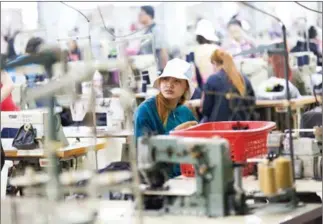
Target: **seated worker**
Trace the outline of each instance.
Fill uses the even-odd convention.
[[[28,41],[26,45],[25,52],[25,54],[18,57],[14,60],[9,62],[12,63],[18,61],[29,55],[36,55],[41,50],[41,46],[45,44],[45,40],[39,37],[33,37],[28,40]],[[25,74],[25,78],[27,86],[27,88],[33,88],[37,87],[37,82],[41,82],[45,80],[46,79],[46,75],[45,74],[41,74],[27,73],[29,74]],[[30,105],[28,106],[35,107],[44,107],[47,105],[47,101],[43,99],[39,99],[35,101],[35,105]],[[16,78],[16,74],[15,69],[12,69],[8,70],[8,73],[12,74],[12,78]],[[31,67],[34,66],[31,62],[31,64],[27,65]]]
[[[7,72],[1,72],[1,82],[0,86],[1,90],[1,102],[0,107],[1,111],[15,111],[19,110],[19,109],[14,102],[12,98],[11,92],[13,91],[14,87],[13,81]]]
[[[237,121],[252,120],[253,109],[255,105],[255,94],[249,79],[239,73],[230,54],[220,50],[215,50],[211,57],[211,61],[215,66],[217,72],[209,77],[205,85],[204,90],[202,113],[203,115],[203,122],[226,121]],[[229,93],[233,94],[230,99],[228,96]]]
[[[19,111],[19,107],[17,107],[12,98],[11,92],[13,91],[14,87],[13,82],[11,78],[8,73],[7,73],[3,71],[1,73],[1,85],[0,83],[1,91],[1,98],[0,111]],[[1,131],[1,138],[14,138],[16,134],[18,129],[14,128],[6,128],[4,127]]]
[[[69,43],[68,47],[69,49],[68,56],[68,60],[71,61],[77,61],[82,60],[82,56],[81,51],[76,41],[77,40],[71,40]]]
[[[308,43],[305,41],[297,41],[296,47],[292,48],[291,52],[302,52],[311,51],[317,58],[317,66],[322,66],[322,52],[320,49],[317,29],[313,26],[311,26],[308,31],[308,33],[309,43]],[[306,39],[306,35],[304,34],[305,39]]]
[[[168,62],[163,72],[154,82],[154,87],[160,89],[160,93],[155,97],[150,98],[143,102],[137,109],[134,116],[135,122],[135,137],[137,138],[146,134],[163,135],[167,135],[171,131],[184,129],[197,124],[196,120],[191,111],[185,106],[183,104],[185,100],[190,100],[194,90],[191,80],[192,76],[192,70],[190,64],[183,60],[175,58],[169,61]],[[181,175],[178,170],[179,166],[174,166],[171,172],[170,176]]]
[[[214,73],[214,67],[211,63],[209,59],[215,50],[221,48],[214,43],[219,40],[218,39],[218,38],[215,34],[215,30],[211,22],[207,20],[203,19],[197,23],[197,27],[195,32],[196,36],[196,40],[198,44],[194,50],[194,59],[196,67],[200,76],[201,77],[195,77],[193,78],[197,78],[198,85],[202,90],[204,84],[209,76]]]

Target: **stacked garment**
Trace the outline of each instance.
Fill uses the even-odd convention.
[[[286,99],[286,83],[285,79],[273,77],[272,77],[260,84],[256,91],[256,95],[257,99],[262,100],[277,100]],[[301,97],[301,95],[298,89],[290,82],[289,83],[290,95],[291,99],[295,99]]]

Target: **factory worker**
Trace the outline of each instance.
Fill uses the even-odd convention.
[[[248,78],[240,74],[235,65],[232,56],[228,53],[221,50],[215,50],[211,57],[211,61],[216,67],[217,72],[209,77],[204,87],[204,95],[202,112],[203,116],[203,122],[226,121],[237,121],[252,120],[252,114],[255,103],[255,95],[251,84]],[[234,94],[234,96],[230,98],[228,97],[228,93]]]
[[[69,50],[68,55],[68,60],[71,61],[77,61],[82,60],[82,56],[81,51],[76,41],[77,40],[71,40],[68,45]]]
[[[13,82],[11,78],[7,72],[1,72],[1,85],[0,83],[1,91],[1,102],[0,107],[1,111],[15,111],[19,110],[19,109],[14,102],[11,94],[14,88],[14,86]]]
[[[215,30],[211,22],[207,20],[203,19],[197,23],[197,27],[195,33],[196,36],[196,40],[198,44],[194,51],[194,58],[195,64],[198,70],[201,77],[201,80],[196,80],[199,82],[198,84],[201,89],[207,78],[214,73],[214,66],[210,63],[210,58],[213,52],[217,49],[219,49],[219,46],[214,43],[220,40],[218,38],[215,34]]]
[[[232,17],[227,26],[229,37],[222,45],[221,47],[231,54],[234,55],[242,52],[243,51],[248,50],[256,46],[256,41],[246,33],[243,29],[242,23],[243,22],[238,19],[238,15]],[[243,56],[248,58],[252,57],[255,57],[255,55],[250,55],[246,56]]]
[[[192,76],[192,70],[190,64],[183,60],[175,58],[171,60],[167,63],[163,72],[154,82],[154,87],[159,89],[160,93],[155,97],[150,98],[143,102],[137,109],[135,113],[135,137],[137,138],[146,134],[162,135],[166,135],[173,130],[179,130],[187,128],[197,124],[196,120],[189,108],[183,105],[185,100],[190,100],[194,90],[191,80]],[[174,175],[179,175],[179,173],[175,173]]]
[[[13,82],[11,78],[7,72],[1,71],[1,79],[0,83],[1,93],[1,99],[0,110],[3,111],[14,111],[18,110],[18,108],[15,104],[12,98],[12,96],[11,94],[14,88],[14,86]],[[1,36],[1,57],[5,57],[7,54],[8,45],[3,36]]]

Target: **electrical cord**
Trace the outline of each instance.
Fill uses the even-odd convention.
[[[68,7],[77,12],[85,18],[85,19],[88,23],[88,32],[89,46],[91,50],[91,55],[92,53],[92,47],[91,32],[91,24],[89,18],[83,13],[78,9],[62,1],[60,1],[60,3]]]
[[[275,16],[271,14],[256,7],[250,4],[245,2],[241,2],[241,4],[242,4],[257,11],[262,13],[278,21],[283,24],[282,20]]]
[[[143,31],[147,28],[146,27],[138,30],[129,34],[121,36],[117,36],[108,29],[105,23],[105,21],[102,14],[101,10],[99,6],[97,6],[100,16],[101,19],[104,27],[107,32],[112,36],[115,38],[123,38],[128,37]]]
[[[90,21],[86,15],[85,17],[85,13],[84,15],[81,11],[74,7],[62,1],[59,2],[62,4],[63,4],[68,7],[76,11],[82,15],[86,20],[89,24],[90,22]]]
[[[321,14],[323,13],[322,11],[317,11],[319,10],[312,9],[296,1],[293,3],[295,3],[304,8],[310,11]]]

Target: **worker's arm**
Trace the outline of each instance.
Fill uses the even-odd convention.
[[[167,48],[167,43],[165,35],[165,33],[161,31],[161,30],[158,26],[153,29],[153,30],[155,45],[156,53],[160,55],[157,55],[157,56],[160,61],[160,63],[159,63],[161,67],[160,69],[166,68],[165,67],[169,58]]]
[[[168,55],[167,49],[163,48],[159,50],[161,51],[160,52],[161,56],[160,54],[162,68],[166,68],[165,67],[167,63],[169,58]]]
[[[134,115],[134,134],[136,138],[138,138],[145,135],[153,134],[153,129],[150,118],[150,115],[149,115],[147,106],[143,105],[140,105],[137,109]]]
[[[13,82],[11,78],[7,72],[1,72],[1,85],[2,83],[1,92],[1,102],[2,102],[10,95],[14,88],[14,86]]]

